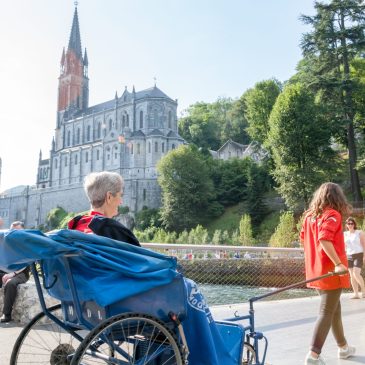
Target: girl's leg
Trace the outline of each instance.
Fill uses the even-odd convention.
[[[335,333],[337,344],[342,346],[346,345],[346,341],[343,334],[341,315],[341,307],[339,307],[339,302],[342,290],[343,289],[336,289],[334,290],[318,290],[321,299],[319,315],[316,322],[313,335],[311,347],[311,351],[317,354],[320,354],[330,329],[332,326],[332,329]]]
[[[352,270],[352,276],[354,277],[354,281],[356,281],[357,288],[359,285],[361,290],[362,294],[364,294],[365,292],[365,284],[363,279],[361,275],[361,268],[355,267]]]
[[[348,270],[350,275],[351,283],[354,293],[354,294],[353,298],[358,297],[359,297],[358,288],[358,283],[354,275],[354,269],[356,268],[349,268]]]

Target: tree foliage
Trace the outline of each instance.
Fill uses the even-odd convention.
[[[348,148],[351,188],[355,201],[362,201],[358,174],[356,169],[357,157],[357,151],[354,128],[354,120],[356,113],[356,105],[354,101],[354,92],[356,88],[357,81],[350,72],[351,61],[362,55],[365,49],[365,8],[363,0],[333,0],[327,3],[315,1],[316,14],[312,16],[301,16],[303,22],[311,26],[312,30],[304,35],[301,44],[305,61],[301,65],[301,80],[306,83],[306,86],[317,92],[322,102],[327,104],[328,120],[332,120],[335,125],[333,129],[336,133],[337,138],[343,141]]]
[[[270,127],[267,142],[270,146],[275,164],[274,177],[278,184],[278,190],[286,202],[287,206],[293,209],[307,205],[313,192],[318,184],[327,179],[331,170],[335,164],[335,156],[333,151],[330,147],[330,132],[325,122],[321,117],[320,107],[315,103],[313,95],[303,86],[299,84],[287,85],[279,96],[271,114],[269,123]]]
[[[180,232],[185,229],[190,229],[202,223],[208,218],[221,214],[222,209],[219,205],[215,204],[216,199],[212,180],[210,177],[208,167],[204,157],[195,147],[183,145],[169,153],[160,160],[157,167],[159,174],[158,180],[162,190],[162,203],[161,214],[163,225],[169,230]]]
[[[246,246],[253,246],[255,242],[253,235],[252,229],[251,220],[250,216],[248,214],[244,214],[241,219],[240,221],[239,228],[239,241],[241,245]]]
[[[240,100],[245,106],[245,114],[249,126],[248,127],[247,132],[252,139],[263,145],[267,137],[269,116],[277,98],[281,90],[281,85],[276,79],[272,79],[259,82],[255,84],[254,88],[247,90],[242,96]]]
[[[293,247],[294,242],[298,241],[298,233],[297,231],[293,213],[291,212],[285,212],[281,214],[279,223],[274,233],[271,237],[269,243],[270,247],[279,247],[288,248]]]

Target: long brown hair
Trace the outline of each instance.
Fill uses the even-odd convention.
[[[348,202],[340,186],[336,184],[331,182],[327,182],[322,184],[316,191],[313,196],[312,200],[310,204],[309,209],[312,213],[313,216],[317,216],[321,215],[326,208],[331,208],[337,210],[342,216],[347,215],[351,212],[352,208]]]

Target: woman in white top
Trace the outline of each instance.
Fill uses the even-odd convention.
[[[357,227],[356,222],[353,217],[349,217],[346,221],[346,226],[348,230],[344,232],[344,237],[346,248],[346,252],[348,260],[348,269],[350,274],[351,282],[354,293],[354,295],[350,298],[355,299],[360,299],[359,288],[360,288],[362,297],[365,298],[365,288],[364,281],[361,275],[361,271],[365,258],[364,254],[365,250],[365,233],[361,230],[356,229]]]

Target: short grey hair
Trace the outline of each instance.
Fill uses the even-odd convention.
[[[15,221],[11,223],[10,229],[12,229],[18,226],[20,226],[23,230],[25,226],[24,223],[25,222],[20,221]]]
[[[101,172],[97,172],[91,173],[87,175],[84,181],[84,189],[93,208],[97,208],[101,207],[104,203],[106,198],[107,193],[110,192],[114,196],[119,192],[123,192],[124,185],[123,178],[119,174],[114,172],[103,171]]]

